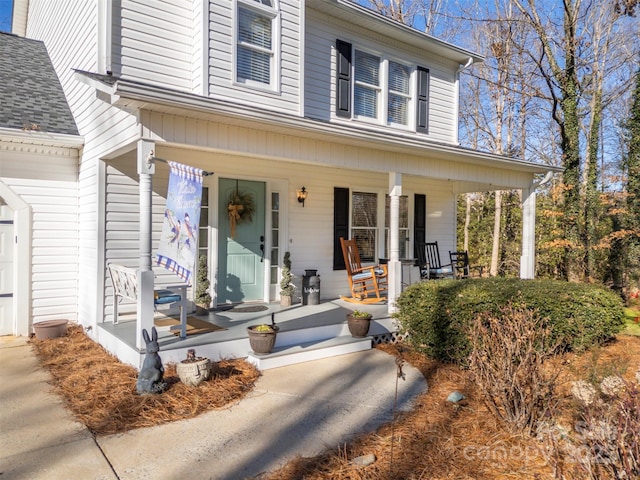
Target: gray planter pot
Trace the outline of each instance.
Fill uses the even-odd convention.
[[[349,330],[352,336],[358,338],[367,336],[369,330],[372,317],[370,314],[368,317],[355,317],[351,314],[347,314],[347,321]]]

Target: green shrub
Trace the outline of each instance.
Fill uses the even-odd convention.
[[[615,293],[601,286],[549,280],[524,280],[509,278],[489,278],[487,279],[445,280],[422,282],[411,286],[402,293],[397,301],[398,311],[394,316],[398,320],[401,331],[409,334],[409,341],[418,349],[439,360],[458,362],[467,358],[470,347],[466,332],[474,319],[480,314],[499,315],[501,309],[511,301],[518,305],[536,310],[541,317],[549,320],[553,342],[559,343],[563,348],[579,351],[592,345],[601,343],[619,333],[624,324],[622,301]]]

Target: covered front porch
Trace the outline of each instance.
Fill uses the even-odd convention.
[[[403,285],[402,260],[413,258],[416,244],[438,240],[442,253],[456,250],[456,196],[462,193],[500,189],[521,189],[523,214],[521,277],[532,278],[534,270],[535,192],[538,177],[553,168],[390,132],[380,132],[242,108],[227,109],[213,99],[191,98],[204,104],[181,103],[175,97],[159,99],[145,87],[119,79],[116,90],[124,100],[127,87],[137,91],[126,109],[139,108],[137,117],[127,119],[135,130],[98,162],[98,204],[105,211],[99,216],[95,273],[97,301],[82,297],[82,306],[92,314],[95,339],[125,362],[140,367],[143,356],[142,330],[153,327],[154,291],[176,280],[153,259],[163,234],[171,162],[202,170],[202,209],[197,231],[197,256],[206,262],[199,270],[210,283],[208,304],[215,309],[205,318],[225,329],[180,340],[169,333],[161,335],[160,353],[165,363],[183,360],[188,348],[196,348],[198,355],[212,358],[248,356],[249,347],[245,326],[253,323],[270,323],[272,312],[281,328],[275,348],[288,346],[310,350],[313,344],[346,336],[345,312],[356,307],[333,300],[350,291],[338,238],[358,238],[363,263],[376,264],[381,258],[388,259],[388,290],[385,304],[374,306],[373,335],[395,332],[392,315]],[[279,309],[283,260],[287,251],[292,256],[292,272],[299,280],[307,269],[317,270],[322,277],[321,305]],[[136,320],[116,325],[108,324],[113,312],[112,287],[106,271],[111,263],[137,269]],[[242,315],[223,310],[237,304],[250,305],[258,301],[270,309]],[[198,279],[190,284],[186,299],[197,304]],[[230,216],[229,206],[252,212],[241,221]],[[112,84],[99,83],[98,87],[112,91]],[[304,190],[309,195],[300,202],[299,192]],[[81,282],[80,289],[91,289]]]
[[[241,358],[252,356],[246,327],[263,323],[271,324],[272,318],[280,328],[273,353],[253,360],[259,368],[270,368],[371,348],[372,344],[395,340],[397,327],[394,319],[390,317],[386,304],[372,305],[360,305],[337,299],[323,301],[316,305],[295,304],[285,308],[277,302],[239,305],[215,309],[204,315],[188,315],[211,323],[221,329],[210,332],[190,335],[183,339],[167,329],[160,327],[158,333],[161,357],[164,363],[176,363],[186,358],[188,349],[196,349],[196,355],[207,357],[214,361],[224,358]],[[144,350],[136,347],[137,324],[135,314],[129,317],[123,316],[118,323],[106,322],[98,324],[96,332],[100,343],[117,356],[120,360],[139,368],[144,360]],[[346,314],[356,309],[367,311],[373,315],[369,336],[365,339],[353,339],[348,331]]]

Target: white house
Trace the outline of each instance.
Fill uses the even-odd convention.
[[[77,319],[99,337],[99,325],[111,316],[111,286],[105,265],[112,262],[139,268],[142,283],[139,326],[150,326],[152,283],[160,284],[174,280],[152,260],[160,234],[167,191],[168,167],[164,161],[175,161],[214,173],[204,180],[199,252],[207,257],[213,307],[229,303],[278,301],[279,270],[284,252],[290,251],[294,272],[299,278],[306,269],[317,269],[322,278],[321,298],[330,299],[349,292],[338,238],[357,237],[366,261],[389,258],[389,311],[400,288],[400,258],[412,257],[415,243],[438,240],[443,252],[456,249],[456,194],[501,189],[523,190],[524,223],[521,277],[534,277],[535,178],[555,168],[460,147],[458,140],[459,72],[483,60],[480,56],[386,18],[347,0],[14,0],[13,32],[45,42],[85,144],[76,169],[78,202],[76,252],[77,288]],[[239,190],[254,200],[253,219],[232,226],[226,207],[231,194]],[[303,186],[308,195],[303,204],[297,200]]]

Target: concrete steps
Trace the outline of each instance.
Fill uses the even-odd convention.
[[[247,361],[255,366],[260,370],[265,370],[315,360],[372,349],[372,337],[355,338],[349,335],[345,335],[327,339],[292,345],[277,347],[269,354],[256,354],[250,350],[247,356]]]

